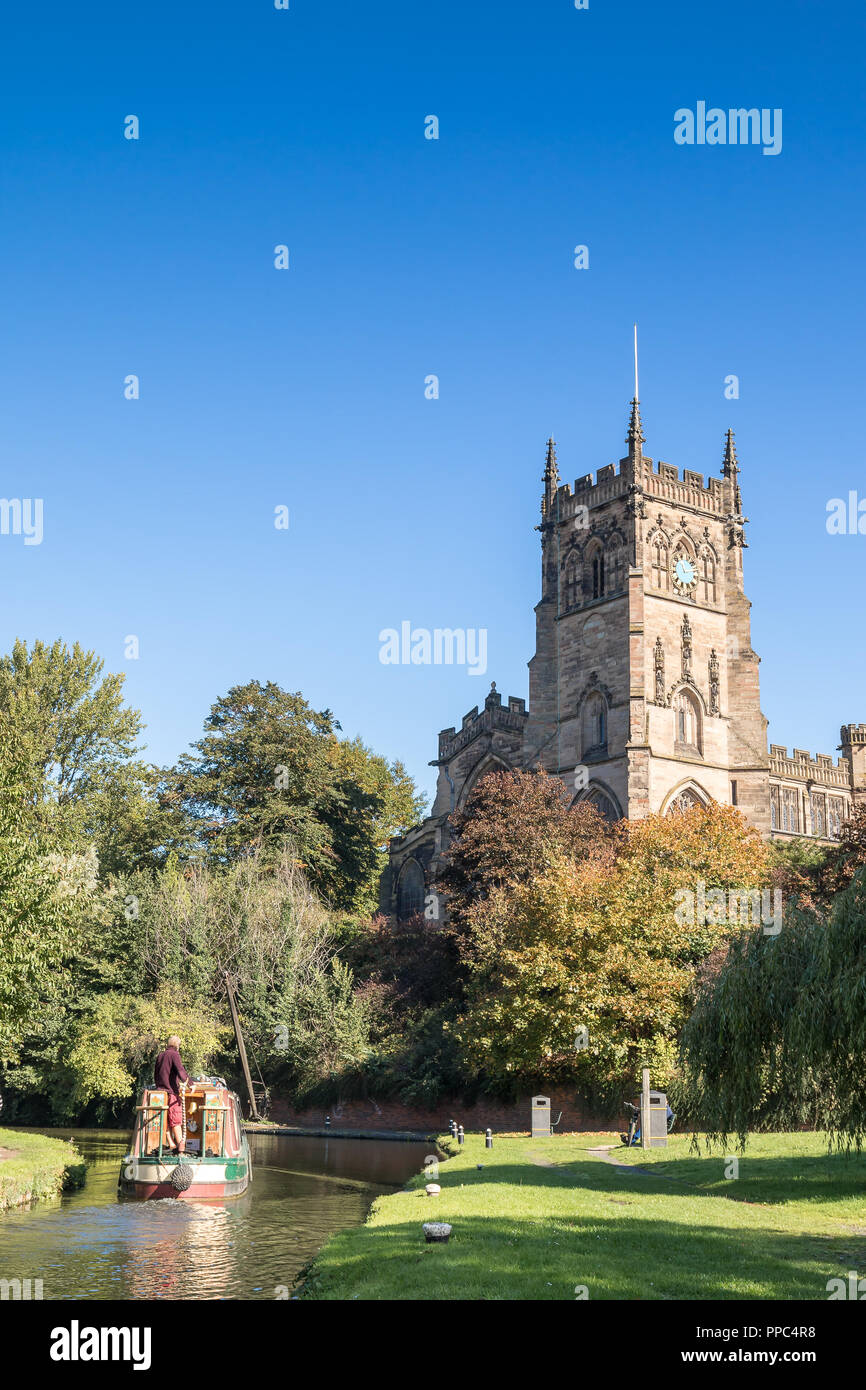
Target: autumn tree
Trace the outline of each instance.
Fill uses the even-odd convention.
[[[554,857],[577,860],[590,856],[610,860],[617,832],[605,822],[595,806],[586,802],[572,807],[562,781],[541,771],[500,771],[488,773],[474,785],[464,806],[450,816],[451,840],[438,884],[446,894],[450,921],[456,930],[464,928],[473,909],[486,900],[495,889],[529,882],[546,868]]]
[[[535,873],[493,885],[484,902],[471,905],[461,946],[462,965],[467,973],[466,1006],[455,1028],[469,1065],[495,1085],[514,1077],[546,1083],[569,1080],[598,1087],[632,1084],[642,1065],[649,1065],[660,1083],[672,1077],[678,1036],[690,1010],[698,964],[722,943],[746,929],[741,920],[742,890],[757,890],[767,876],[762,839],[735,809],[713,805],[627,824],[615,841],[615,854],[549,852]]]
[[[853,807],[851,815],[841,825],[838,840],[828,851],[819,872],[820,887],[828,899],[847,888],[857,870],[866,866],[866,803],[860,802]]]

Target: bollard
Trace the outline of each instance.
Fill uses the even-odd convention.
[[[485,1133],[485,1147],[488,1149],[492,1149],[493,1145],[492,1130],[488,1127]]]
[[[461,1123],[458,1127],[458,1131],[457,1135],[458,1145],[463,1145],[465,1140],[464,1129]]]
[[[330,1115],[326,1115],[324,1123],[325,1123],[325,1127],[330,1127],[331,1119],[330,1120]]]
[[[456,1136],[457,1130],[457,1126],[455,1121],[452,1118],[449,1122],[449,1132],[452,1138]]]

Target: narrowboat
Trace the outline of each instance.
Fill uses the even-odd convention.
[[[137,1117],[128,1154],[123,1158],[118,1186],[119,1195],[144,1199],[177,1198],[196,1200],[240,1196],[252,1180],[250,1149],[243,1127],[240,1102],[222,1077],[195,1077],[181,1089],[185,1151],[181,1156],[169,1150],[166,1137],[169,1100],[168,1091],[146,1087],[136,1111]]]

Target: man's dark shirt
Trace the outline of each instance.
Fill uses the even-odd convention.
[[[157,1057],[154,1072],[155,1084],[158,1088],[168,1090],[170,1094],[176,1097],[179,1095],[178,1083],[189,1081],[188,1076],[183,1066],[178,1050],[173,1047],[168,1047]]]

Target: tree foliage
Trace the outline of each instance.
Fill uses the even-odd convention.
[[[29,1023],[57,994],[62,967],[77,946],[85,913],[97,897],[97,863],[92,850],[82,854],[45,853],[40,840],[33,832],[28,811],[26,772],[10,759],[8,747],[0,747],[0,1063],[16,1058]]]
[[[299,693],[288,693],[274,683],[252,682],[234,687],[211,707],[202,737],[181,760],[166,785],[166,802],[182,807],[197,828],[200,847],[209,858],[228,863],[256,848],[268,856],[291,847],[311,884],[339,909],[362,910],[371,906],[387,837],[417,820],[421,803],[404,769],[372,754],[359,740],[343,744],[337,737],[339,726],[330,711],[314,711]]]
[[[838,1144],[860,1146],[866,1129],[866,1096],[862,1082],[862,1058],[866,1040],[866,870],[860,870],[834,901],[829,920],[796,904],[790,908],[778,936],[757,931],[734,943],[719,977],[701,992],[681,1039],[684,1076],[683,1100],[692,1123],[723,1143],[736,1133],[742,1145],[750,1128],[795,1128],[802,1124],[828,1129]]]
[[[606,840],[579,840],[580,852],[568,854],[559,846],[537,850],[539,866],[532,875],[518,857],[519,878],[495,882],[485,896],[472,902],[456,939],[467,980],[465,1005],[455,1031],[469,1065],[494,1085],[517,1076],[528,1082],[582,1082],[600,1088],[632,1084],[641,1066],[648,1065],[661,1083],[673,1075],[678,1033],[690,1010],[698,964],[741,927],[739,921],[683,914],[678,908],[684,893],[758,886],[765,868],[761,838],[734,809],[715,806],[630,823]],[[484,839],[491,847],[497,842],[493,825]]]
[[[226,1039],[227,1029],[211,1008],[203,1008],[201,1001],[192,1001],[175,987],[163,985],[155,994],[140,996],[111,992],[96,996],[88,1010],[80,1017],[71,1038],[65,1062],[71,1085],[71,1106],[83,1110],[92,1100],[129,1102],[142,1085],[152,1084],[155,1057],[172,1034],[180,1036],[186,1068],[190,1074],[207,1070]]]
[[[829,849],[819,871],[820,888],[826,901],[848,886],[859,869],[866,867],[866,803],[858,802],[852,809],[851,815],[841,826],[838,842]]]
[[[179,829],[168,824],[157,796],[158,771],[135,757],[142,724],[140,713],[123,704],[123,675],[103,675],[104,662],[75,642],[71,649],[59,639],[50,645],[37,641],[31,647],[17,639],[11,653],[0,658],[0,725],[21,770],[33,830],[56,846],[72,851],[93,847],[103,874],[128,869],[136,863],[158,859],[166,837]]]
[[[472,789],[464,807],[450,815],[451,842],[446,853],[446,866],[440,876],[440,886],[447,895],[449,917],[453,930],[462,931],[472,915],[494,890],[532,881],[557,854],[576,860],[589,856],[609,861],[613,855],[617,832],[605,822],[594,805],[586,803],[571,807],[563,783],[541,771],[496,771],[481,778]]]

